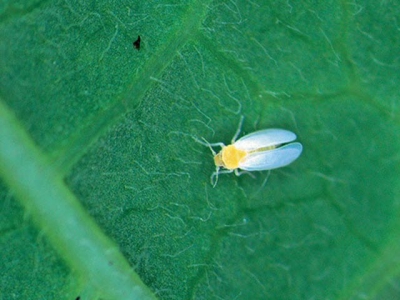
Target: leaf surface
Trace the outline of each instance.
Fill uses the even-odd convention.
[[[395,3],[318,1],[289,2],[241,1],[194,1],[45,2],[33,1],[0,1],[0,176],[0,250],[0,299],[119,299],[117,293],[134,289],[150,298],[179,299],[372,299],[398,298],[399,270],[399,197],[400,151],[399,104],[400,63],[399,8]],[[265,128],[282,128],[295,132],[304,149],[299,159],[286,168],[239,176],[222,174],[215,189],[209,182],[214,168],[211,151],[195,140],[230,143],[242,114],[245,118],[240,136]],[[142,38],[140,50],[132,46],[138,35]]]

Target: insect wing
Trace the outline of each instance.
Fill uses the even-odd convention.
[[[254,171],[269,170],[277,168],[283,167],[291,163],[299,157],[302,151],[302,144],[295,142],[276,149],[257,152],[252,153],[247,156],[240,162],[239,167],[241,169],[249,171]]]
[[[263,147],[267,147],[281,144],[290,142],[296,139],[296,135],[292,132],[287,130],[281,129],[267,129],[265,130],[260,130],[245,136],[241,138],[234,143],[235,147],[240,150],[244,150],[248,151],[258,149]]]

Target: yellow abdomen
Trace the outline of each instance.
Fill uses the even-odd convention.
[[[233,170],[239,168],[240,161],[247,155],[247,152],[237,149],[234,145],[230,145],[225,147],[214,157],[214,161],[216,165],[216,166],[220,166],[230,170]]]

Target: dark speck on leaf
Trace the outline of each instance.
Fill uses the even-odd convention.
[[[140,44],[141,40],[140,36],[138,36],[137,40],[133,42],[133,45],[135,49],[140,50]]]

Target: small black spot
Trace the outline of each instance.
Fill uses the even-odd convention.
[[[141,40],[140,36],[138,36],[137,40],[133,42],[133,47],[138,50],[140,50],[140,46]]]
[[[79,295],[78,298],[77,296],[75,300],[80,300],[81,299]]]

